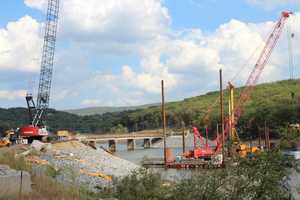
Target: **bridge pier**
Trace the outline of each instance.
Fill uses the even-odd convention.
[[[96,141],[94,140],[92,140],[88,142],[88,145],[95,149],[97,148],[96,145]]]
[[[128,139],[127,142],[127,150],[130,151],[134,150],[135,148],[135,140],[133,139]]]
[[[114,152],[116,152],[116,141],[114,140],[109,140],[109,151]]]
[[[151,139],[149,138],[145,138],[144,141],[144,145],[143,145],[145,149],[147,149],[151,148]]]

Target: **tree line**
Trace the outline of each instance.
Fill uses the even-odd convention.
[[[278,129],[292,123],[298,123],[300,118],[300,80],[294,80],[292,81],[282,81],[260,85],[255,89],[251,99],[246,105],[243,115],[238,121],[237,128],[241,137],[257,136],[262,130],[266,122],[272,134],[276,136]],[[53,109],[49,109],[47,116],[47,125],[50,131],[66,130],[83,133],[96,133],[101,134],[105,133],[122,131],[126,132],[137,131],[148,129],[156,129],[161,127],[161,110],[160,106],[153,106],[148,108],[135,110],[110,113],[99,115],[80,116],[60,111]],[[167,124],[169,128],[181,128],[183,124],[187,127],[198,126],[199,128],[208,127],[210,136],[213,137],[216,132],[217,125],[220,121],[219,105],[217,100],[219,96],[219,92],[211,92],[204,95],[186,99],[182,101],[166,103]],[[26,108],[15,108],[3,109],[0,109],[0,132],[9,128],[17,128],[22,126],[28,124],[28,116]],[[224,90],[224,97],[225,117],[227,114],[228,94],[227,90]],[[204,118],[213,102],[216,102],[207,118]],[[238,104],[238,97],[242,88],[236,89],[236,96],[235,100]],[[293,96],[290,95],[293,91]]]

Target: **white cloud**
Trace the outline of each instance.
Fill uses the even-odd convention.
[[[74,90],[70,90],[70,88],[66,88],[68,89],[61,89],[55,92],[57,93],[53,94],[53,98],[51,98],[51,100],[56,101],[60,101],[66,99],[77,98],[79,95],[78,91]]]
[[[214,32],[207,34],[203,34],[201,30],[192,29],[181,32],[173,32],[172,36],[165,36],[161,35],[154,40],[144,43],[139,46],[140,61],[139,65],[135,66],[123,65],[120,73],[100,73],[94,76],[87,85],[94,85],[93,91],[97,89],[99,101],[103,104],[116,105],[130,105],[147,103],[159,100],[160,84],[160,80],[165,79],[168,93],[170,99],[177,99],[186,96],[198,95],[202,91],[212,90],[218,88],[218,72],[219,68],[223,68],[225,83],[230,80],[235,76],[234,83],[238,85],[244,84],[256,62],[264,44],[266,38],[275,24],[274,22],[264,22],[259,24],[247,23],[237,20],[232,20],[227,23],[222,25]],[[287,48],[286,35],[284,32],[262,75],[260,81],[271,81],[289,78],[287,73],[288,57]],[[297,24],[293,29],[296,35],[300,35],[300,30]],[[296,14],[292,20],[298,21],[300,15]],[[300,54],[299,49],[294,52],[296,59]],[[295,38],[294,45],[300,40]]]
[[[90,107],[91,106],[100,106],[100,101],[96,99],[86,99],[82,101],[81,104],[81,105]]]
[[[4,90],[0,90],[0,99],[5,100],[12,100],[21,99],[25,99],[26,91],[24,90],[18,90],[12,91]]]
[[[62,2],[60,31],[63,35],[60,40],[65,42],[67,38],[73,39],[69,48],[61,50],[73,56],[63,56],[58,53],[59,67],[55,82],[63,93],[56,92],[58,96],[58,101],[68,100],[68,96],[75,90],[82,99],[78,100],[83,106],[106,105],[130,105],[159,102],[160,82],[163,78],[166,82],[168,97],[172,100],[194,95],[218,88],[218,68],[223,67],[225,81],[229,80],[240,71],[247,62],[245,69],[236,76],[236,84],[240,85],[244,83],[254,65],[266,38],[275,22],[265,22],[257,24],[244,22],[233,19],[226,23],[219,26],[214,32],[204,33],[199,29],[181,30],[172,30],[170,26],[171,19],[161,0],[103,0],[99,5],[99,1],[93,0],[82,1],[76,0],[66,0]],[[286,47],[285,35],[284,32],[279,44],[263,74],[263,81],[286,78],[282,72],[287,71],[287,55],[281,52],[287,52]],[[105,67],[98,63],[94,67],[100,65],[99,69],[92,69],[88,67],[90,62],[86,56],[92,53],[96,55],[113,54],[119,60],[123,59],[133,51],[138,58],[135,63],[120,62],[118,69],[114,69],[106,62]],[[299,43],[300,27],[300,15],[296,14],[294,18],[293,29],[296,35],[295,44]],[[37,2],[26,0],[31,3],[31,7],[42,8]],[[295,62],[299,64],[299,50],[295,49]],[[75,53],[79,48],[83,49],[84,54]],[[73,74],[66,79],[65,74]],[[77,59],[86,60],[78,63]],[[250,55],[256,50],[254,57]],[[92,56],[93,61],[99,59]],[[57,84],[63,84],[63,88]]]
[[[47,6],[47,0],[24,0],[25,5],[29,7],[34,8],[41,10],[45,10]]]
[[[116,42],[120,44],[134,43],[155,38],[159,34],[167,30],[170,23],[170,17],[167,9],[162,4],[162,0],[101,0],[101,2],[98,0],[62,0],[60,4],[60,25],[62,32],[60,33],[70,39],[77,41],[90,42],[92,38],[94,41],[101,40],[102,42],[110,41],[110,43]],[[25,4],[30,7],[43,10],[46,4],[46,0],[25,0]]]
[[[144,90],[141,86],[137,85],[133,85],[132,79],[128,80],[121,74],[96,74],[93,78],[81,84],[84,87],[88,89],[94,91],[91,99],[97,99],[98,106],[99,105],[113,106],[120,105],[133,105],[131,106],[142,104],[153,102],[157,102],[160,98],[156,98],[157,93],[150,93]],[[130,70],[131,72],[131,68],[127,68]],[[136,76],[135,74],[132,78]],[[81,94],[84,95],[86,94]]]
[[[0,29],[0,70],[9,70],[32,71],[37,71],[39,68],[40,57],[41,55],[42,40],[40,35],[41,31],[41,26],[36,20],[29,16],[25,16],[14,22],[9,22],[5,28]]]
[[[140,89],[143,91],[151,93],[160,93],[161,89],[160,83],[162,79],[166,82],[166,86],[168,89],[172,89],[177,85],[177,81],[175,77],[167,71],[165,67],[161,73],[147,73],[145,72],[138,74],[135,73],[130,66],[124,66],[122,69],[122,79],[128,84],[132,87]]]

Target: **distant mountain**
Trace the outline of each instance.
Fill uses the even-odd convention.
[[[159,105],[159,103],[149,104],[138,106],[120,107],[91,107],[79,109],[64,110],[64,111],[69,113],[78,115],[83,116],[99,114],[110,113],[126,111],[129,111],[141,109],[145,109],[150,107]]]

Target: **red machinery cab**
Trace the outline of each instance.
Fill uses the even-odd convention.
[[[197,148],[193,150],[193,156],[195,159],[202,158],[209,158],[211,157],[216,153],[208,147],[209,148]]]
[[[36,127],[32,125],[28,125],[30,126],[25,126],[21,128],[20,129],[20,133],[21,137],[25,138],[34,137],[40,137],[47,136],[48,134],[48,132],[45,127],[43,128]]]

